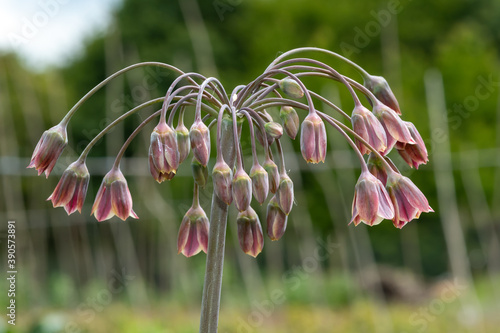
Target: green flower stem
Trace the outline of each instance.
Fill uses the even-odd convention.
[[[92,89],[77,102],[65,116],[61,121],[60,124],[66,126],[71,118],[81,105],[87,100],[96,92],[112,80],[118,76],[127,72],[133,69],[146,66],[153,66],[165,68],[171,70],[180,74],[184,74],[184,72],[174,66],[159,62],[143,62],[141,63],[137,63],[122,69],[116,72],[108,77],[97,85]]]
[[[220,296],[221,292],[225,245],[226,235],[227,219],[229,206],[218,197],[214,191],[212,199],[209,234],[206,267],[201,309],[200,328],[199,333],[217,333],[220,304]],[[233,168],[235,157],[235,145],[236,139],[233,134],[233,123],[228,121],[223,121],[221,132],[221,137],[223,157],[230,167]]]
[[[299,48],[293,49],[282,54],[278,57],[267,67],[266,71],[273,67],[285,58],[297,53],[304,52],[318,52],[322,53],[327,54],[341,60],[342,61],[349,65],[357,71],[364,78],[368,77],[369,73],[365,71],[362,67],[348,59],[332,51],[324,49],[313,47],[303,47]]]
[[[331,67],[319,61],[307,58],[297,58],[293,59],[284,61],[278,65],[275,66],[275,68],[279,68],[282,66],[290,64],[297,62],[304,62],[309,63],[325,68],[329,72],[333,74],[338,80],[346,86],[350,93],[353,99],[356,106],[362,105],[358,97],[351,86],[341,74]],[[289,70],[293,70],[296,69],[295,66],[289,66]]]

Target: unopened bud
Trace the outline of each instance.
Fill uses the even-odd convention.
[[[253,165],[250,171],[250,177],[252,181],[253,190],[253,194],[256,200],[261,204],[266,200],[269,190],[269,185],[268,174],[264,168],[258,163]]]
[[[386,171],[382,161],[372,152],[369,155],[367,162],[368,169],[370,173],[380,180],[383,185],[385,186],[387,182],[387,171]]]
[[[236,207],[240,212],[246,210],[249,206],[251,201],[252,195],[252,183],[251,179],[245,171],[241,168],[237,170],[234,176],[232,186],[233,199]]]
[[[186,159],[190,152],[190,146],[189,131],[185,125],[181,123],[176,127],[176,132],[177,140],[179,155],[179,164],[183,162]]]
[[[398,102],[388,83],[384,77],[378,76],[368,75],[364,80],[364,86],[372,92],[378,100],[393,110],[398,114],[401,115],[401,113]]]
[[[224,202],[228,205],[233,201],[232,193],[232,179],[233,177],[231,168],[227,164],[223,159],[215,164],[212,174],[213,183],[215,192],[218,197]]]
[[[327,146],[327,138],[325,126],[323,121],[316,113],[310,113],[304,120],[301,126],[301,132],[300,145],[302,154],[307,163],[314,163],[314,164],[325,161]]]
[[[292,181],[286,173],[282,173],[280,177],[279,187],[276,193],[276,198],[282,211],[287,215],[289,214],[292,208],[294,200],[293,183]]]
[[[263,166],[268,175],[269,185],[269,189],[272,193],[276,193],[277,189],[278,189],[279,183],[280,178],[278,168],[277,166],[272,159],[268,158],[266,158],[266,160]]]
[[[291,139],[295,139],[299,129],[299,119],[298,115],[296,111],[293,107],[287,106],[282,106],[280,112],[280,117],[282,121],[283,125],[283,127],[286,133]]]
[[[255,211],[249,206],[247,210],[239,213],[237,219],[238,233],[238,237],[241,249],[247,254],[256,257],[262,250],[264,242],[262,229],[260,221]]]
[[[271,122],[267,122],[265,125],[265,130],[268,136],[270,136],[274,139],[280,139],[283,134],[283,129],[281,125],[278,123],[273,121]]]
[[[194,156],[202,165],[206,166],[210,157],[210,133],[208,127],[200,120],[196,120],[191,127],[189,134],[190,141]]]
[[[292,79],[287,77],[279,81],[279,86],[282,91],[289,96],[293,98],[298,99],[302,98],[304,96],[304,92],[300,86],[296,81]]]
[[[208,169],[206,166],[202,165],[200,161],[193,157],[191,165],[192,169],[192,173],[194,180],[200,187],[204,188],[208,180]]]
[[[270,201],[267,208],[267,233],[269,238],[274,241],[280,239],[283,235],[286,229],[287,223],[287,216],[281,209],[275,196]]]

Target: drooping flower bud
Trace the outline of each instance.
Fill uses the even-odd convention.
[[[185,125],[183,123],[179,123],[176,129],[177,142],[179,154],[179,164],[180,164],[186,159],[190,152],[190,146],[189,131]]]
[[[269,122],[265,123],[265,130],[267,134],[267,136],[269,136],[274,139],[280,139],[283,134],[283,129],[281,125],[279,123],[272,121],[273,122]]]
[[[355,192],[352,207],[352,216],[351,223],[353,222],[356,226],[361,222],[371,226],[379,224],[383,219],[392,219],[394,216],[394,208],[388,193],[380,180],[367,171],[363,171],[361,174],[355,187]]]
[[[356,106],[352,113],[351,120],[354,131],[366,141],[376,150],[381,152],[387,149],[387,140],[386,133],[382,125],[372,112],[363,106]],[[356,145],[362,154],[367,154],[371,152],[362,142],[356,139]]]
[[[274,241],[280,239],[283,235],[286,229],[288,216],[282,211],[277,200],[275,196],[273,196],[269,203],[267,207],[267,217],[266,215],[267,223],[267,233],[269,238]]]
[[[282,211],[287,215],[289,214],[293,206],[294,199],[293,184],[292,180],[290,178],[285,172],[280,175],[280,180],[278,189],[275,196]]]
[[[301,125],[301,134],[300,141],[301,151],[304,158],[308,163],[317,163],[325,161],[327,146],[327,137],[324,123],[315,111],[314,113],[309,113]]]
[[[151,174],[158,183],[171,179],[175,176],[179,163],[179,152],[177,142],[177,136],[175,131],[163,121],[159,121],[161,122],[156,126],[151,134],[149,152],[149,165]]]
[[[262,251],[264,243],[263,237],[263,233],[260,221],[258,216],[254,210],[249,206],[247,210],[239,213],[237,217],[238,235],[239,243],[242,250],[247,254],[255,257]]]
[[[69,167],[64,172],[56,187],[47,200],[51,200],[54,208],[63,206],[68,215],[69,215],[78,210],[80,213],[86,196],[90,177],[88,170],[84,162],[79,160],[67,166]]]
[[[416,128],[413,123],[409,122],[404,122],[409,130],[412,137],[416,144],[406,144],[399,142],[396,145],[398,152],[405,161],[410,167],[414,167],[418,170],[419,165],[428,163],[428,155],[426,147],[424,142],[421,136]]]
[[[294,80],[288,77],[279,81],[279,86],[282,91],[287,95],[292,98],[299,99],[303,97],[304,96],[304,92],[298,83]]]
[[[59,157],[67,144],[67,134],[65,125],[59,124],[45,131],[42,135],[33,152],[30,163],[27,168],[35,168],[38,172],[38,176],[45,171],[46,179],[53,169]]]
[[[381,181],[384,186],[387,182],[387,172],[381,160],[372,152],[369,155],[367,162],[368,169],[371,174]]]
[[[177,246],[178,248],[178,253],[182,253],[185,257],[190,257],[199,253],[200,251],[207,252],[208,242],[209,221],[205,212],[199,205],[190,208],[185,215],[183,219],[179,230]]]
[[[224,202],[228,205],[230,205],[233,199],[232,190],[232,180],[233,178],[232,171],[228,164],[222,159],[216,163],[213,169],[212,176],[214,188],[216,195]]]
[[[278,168],[274,161],[268,157],[267,156],[263,166],[268,175],[269,190],[273,193],[276,193],[277,190],[279,185],[279,180],[280,180]]]
[[[233,200],[238,211],[245,211],[249,206],[251,201],[252,195],[252,183],[251,179],[245,171],[241,168],[238,168],[234,175],[232,186]]]
[[[189,135],[190,140],[191,144],[191,148],[193,151],[194,156],[202,165],[207,166],[210,156],[210,149],[211,145],[210,138],[210,133],[208,127],[200,120],[195,120],[190,130]]]
[[[395,96],[385,78],[380,76],[374,76],[370,75],[367,77],[365,77],[364,86],[372,92],[379,101],[386,105],[393,110],[398,114],[401,115],[401,113],[398,102]]]
[[[433,212],[433,210],[430,206],[425,196],[414,184],[410,179],[394,172],[393,172],[388,175],[387,186],[388,192],[394,207],[394,214],[393,223],[397,228],[401,228],[413,219],[418,218],[422,212]]]
[[[299,119],[298,115],[296,111],[293,107],[287,106],[282,106],[280,112],[280,117],[282,121],[283,127],[286,133],[291,139],[295,139],[299,129]]]
[[[257,201],[261,204],[266,200],[269,190],[269,183],[268,174],[264,168],[258,163],[253,165],[250,171],[250,177],[252,181],[253,191],[253,195]]]
[[[385,155],[390,152],[390,151],[398,141],[404,143],[415,144],[408,129],[404,123],[396,112],[390,108],[380,103],[375,104],[373,109],[373,113],[378,119],[382,125],[385,131],[387,139],[387,147],[383,153]]]
[[[207,166],[202,165],[200,161],[193,157],[192,161],[191,166],[193,178],[196,183],[201,187],[203,188],[206,186],[208,179],[208,170]]]
[[[97,194],[93,205],[91,214],[93,214],[99,222],[110,218],[115,215],[121,219],[124,220],[130,216],[137,219],[138,217],[132,208],[132,198],[128,187],[127,182],[120,169],[113,168],[105,175]]]

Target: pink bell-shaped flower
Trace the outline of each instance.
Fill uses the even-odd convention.
[[[138,217],[132,208],[132,198],[125,178],[119,168],[114,168],[105,175],[97,194],[93,205],[91,214],[93,214],[99,222],[110,218],[115,215],[124,221],[130,216],[137,219]]]
[[[355,187],[355,192],[352,207],[352,216],[351,223],[357,225],[361,222],[371,226],[379,224],[383,219],[392,219],[394,216],[394,208],[388,193],[382,182],[366,170],[362,172]]]
[[[418,218],[422,212],[433,212],[433,209],[429,205],[428,201],[424,194],[418,189],[410,179],[397,173],[393,172],[388,175],[387,188],[394,207],[394,214],[393,223],[397,228],[401,228],[413,219]]]
[[[255,257],[262,251],[264,243],[262,227],[258,216],[254,210],[250,206],[246,211],[240,212],[237,217],[238,235],[239,243],[242,250],[247,254]]]
[[[55,165],[59,157],[67,144],[67,134],[65,125],[58,124],[44,132],[34,150],[30,163],[27,168],[34,168],[38,171],[38,175],[44,172],[47,178],[55,166]]]
[[[325,126],[323,121],[316,112],[309,113],[302,123],[301,128],[300,146],[303,157],[308,163],[314,163],[314,164],[325,161],[327,146],[327,138]]]
[[[84,161],[79,160],[68,166],[68,167],[64,172],[56,187],[47,200],[51,200],[54,207],[63,207],[67,213],[69,215],[78,210],[80,213],[86,196],[90,177],[89,173]]]

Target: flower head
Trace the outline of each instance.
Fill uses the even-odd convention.
[[[269,238],[274,241],[280,239],[283,235],[286,229],[288,216],[284,213],[280,207],[278,202],[275,196],[273,196],[269,203],[267,207],[267,213],[266,217],[267,221],[267,233]]]
[[[428,201],[424,194],[418,189],[410,179],[394,172],[393,172],[388,175],[387,188],[394,207],[394,214],[393,223],[398,228],[402,228],[407,223],[414,219],[419,217],[422,212],[433,212],[433,209],[429,205]]]
[[[317,163],[325,161],[327,146],[327,137],[324,123],[315,111],[314,113],[309,113],[301,125],[301,130],[300,145],[302,154],[305,160],[309,163]]]
[[[269,183],[268,174],[264,168],[260,164],[256,163],[252,167],[250,171],[250,177],[252,181],[252,191],[253,195],[257,201],[261,204],[266,200],[269,190]]]
[[[401,115],[401,110],[400,112],[399,104],[395,96],[385,78],[381,76],[374,76],[370,75],[364,78],[364,86],[372,92],[378,100],[389,107],[393,110],[398,114]]]
[[[363,106],[356,106],[352,113],[351,119],[353,130],[373,147],[376,151],[384,151],[387,146],[387,139],[385,131],[381,123],[377,119],[372,112],[371,112]],[[362,154],[367,154],[371,151],[362,142],[356,139],[355,141],[358,148]]]
[[[252,183],[251,179],[245,171],[241,168],[238,168],[234,175],[232,186],[233,199],[236,207],[240,212],[247,210],[250,204],[252,196]]]
[[[179,163],[179,153],[176,130],[174,130],[164,122],[160,121],[160,123],[156,126],[151,134],[149,152],[149,163],[150,171],[154,179],[159,183],[163,182],[165,180],[170,180],[175,176]]]
[[[233,179],[232,171],[228,164],[222,159],[216,163],[213,169],[212,176],[215,194],[224,202],[228,205],[230,205],[233,199],[232,194],[232,177]]]
[[[374,105],[373,114],[378,118],[384,129],[387,137],[387,147],[383,153],[386,154],[391,150],[398,141],[403,143],[416,144],[412,137],[407,127],[396,112],[390,108],[383,104],[378,103]]]
[[[283,127],[286,133],[291,139],[295,139],[299,129],[299,119],[298,115],[296,111],[293,107],[287,106],[283,106],[280,110],[280,119],[281,117]]]
[[[352,207],[352,217],[351,222],[357,225],[361,222],[371,226],[379,224],[383,219],[392,219],[394,216],[394,208],[390,198],[384,186],[380,180],[367,171],[363,171],[361,174],[355,187],[355,192]]]
[[[413,123],[409,122],[404,122],[408,129],[412,137],[416,144],[405,144],[400,142],[396,143],[396,147],[398,152],[405,161],[410,167],[414,167],[418,170],[419,165],[428,163],[428,155],[426,147],[424,142],[421,136],[416,128]]]
[[[89,173],[84,161],[79,160],[68,166],[68,167],[64,172],[56,187],[47,200],[51,200],[54,207],[64,207],[64,208],[68,215],[71,214],[77,210],[81,213],[82,206],[86,196],[90,177]]]
[[[195,120],[191,127],[189,134],[190,141],[194,156],[202,165],[206,166],[210,157],[210,133],[208,127],[200,120]]]
[[[119,217],[120,219],[125,220],[130,216],[137,219],[138,217],[132,208],[132,198],[128,187],[127,182],[119,168],[114,168],[105,175],[97,194],[92,208],[92,212],[98,221],[107,220],[115,215]]]
[[[45,172],[46,177],[48,177],[55,165],[59,157],[67,144],[67,134],[65,125],[59,124],[45,131],[42,135],[32,155],[31,161],[27,168],[34,168],[38,171],[38,175]]]
[[[302,98],[304,96],[304,92],[298,83],[293,79],[287,77],[279,81],[279,86],[282,91],[289,96],[293,98],[298,99]]]
[[[209,221],[205,212],[199,205],[193,205],[187,212],[184,217],[181,224],[178,235],[178,240],[177,245],[178,249],[178,253],[182,253],[185,257],[190,257],[199,253],[200,251],[207,252],[208,242]]]
[[[248,209],[244,211],[239,213],[237,217],[238,237],[240,246],[243,251],[247,254],[255,257],[262,251],[264,242],[263,237],[263,233],[260,221],[258,216],[254,210],[250,206]]]

